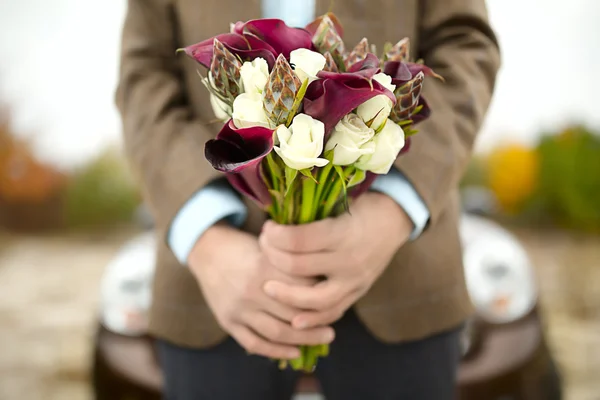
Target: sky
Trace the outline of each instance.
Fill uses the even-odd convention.
[[[43,160],[66,170],[81,165],[110,145],[120,143],[120,121],[113,101],[117,75],[120,30],[126,8],[125,0],[95,1],[67,0],[0,0],[0,101],[10,106],[13,128],[17,135],[30,140],[37,155]],[[503,65],[498,77],[496,92],[476,147],[478,151],[485,151],[498,144],[514,141],[533,145],[543,130],[556,130],[569,123],[582,122],[600,128],[600,102],[596,101],[600,88],[600,31],[600,1],[590,0],[487,0],[491,21],[497,33],[502,47]]]

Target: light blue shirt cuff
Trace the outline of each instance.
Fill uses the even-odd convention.
[[[247,208],[233,189],[224,181],[215,181],[197,192],[184,205],[179,211],[171,224],[167,240],[170,247],[179,262],[183,265],[187,265],[187,260],[192,249],[199,238],[205,231],[220,220],[225,219],[231,224],[238,227],[243,224],[247,216]]]
[[[414,240],[419,237],[430,219],[430,213],[424,202],[411,184],[402,173],[393,168],[385,175],[379,175],[372,185],[371,190],[377,191],[387,195],[397,202],[401,206],[412,221],[414,225],[414,229],[411,234],[410,240]]]

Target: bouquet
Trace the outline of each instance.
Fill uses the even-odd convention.
[[[223,172],[234,188],[260,205],[273,220],[281,224],[302,224],[338,215],[348,210],[349,201],[367,190],[377,175],[388,173],[399,154],[408,150],[411,135],[416,133],[414,126],[428,117],[431,111],[421,95],[425,76],[438,76],[421,62],[409,62],[409,40],[405,38],[394,45],[386,44],[380,57],[366,39],[362,39],[351,51],[347,51],[342,39],[343,29],[335,16],[329,12],[302,29],[289,27],[283,21],[275,19],[260,19],[232,24],[230,31],[182,49],[187,55],[209,70],[203,82],[210,93],[210,100],[216,117],[225,124],[216,137],[205,144],[205,156],[214,168]],[[318,358],[328,354],[328,345],[302,346],[300,358],[288,362],[295,370],[313,371]],[[282,369],[288,361],[281,361]]]

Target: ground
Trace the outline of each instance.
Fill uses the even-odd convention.
[[[87,234],[76,233],[48,236],[18,236],[0,233],[0,361],[0,400],[91,400],[88,384],[88,369],[91,356],[90,352],[97,312],[99,285],[104,266],[123,242],[137,231],[127,228],[116,231]],[[600,392],[600,309],[600,238],[571,235],[563,232],[515,229],[516,233],[530,252],[538,273],[542,307],[548,330],[548,338],[564,376],[567,392],[566,400],[597,400]]]

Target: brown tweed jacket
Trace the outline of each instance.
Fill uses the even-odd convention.
[[[471,306],[465,286],[458,232],[459,211],[457,186],[470,156],[473,144],[492,94],[499,61],[499,49],[494,35],[488,24],[485,0],[336,0],[334,11],[345,25],[345,42],[350,48],[364,36],[381,48],[384,42],[410,37],[414,56],[421,58],[446,79],[445,83],[430,79],[425,83],[425,95],[433,111],[432,118],[422,124],[409,153],[399,159],[396,165],[412,183],[430,210],[431,218],[426,230],[419,239],[404,246],[397,254],[383,275],[366,296],[356,304],[357,313],[372,333],[381,340],[391,342],[420,338],[457,325],[471,313]],[[181,345],[200,347],[214,345],[226,336],[215,320],[190,272],[178,263],[165,243],[169,224],[180,208],[197,190],[220,176],[203,158],[203,145],[218,132],[219,125],[208,123],[213,116],[206,92],[197,74],[197,65],[184,57],[175,55],[175,50],[227,30],[230,22],[260,17],[260,0],[130,0],[123,32],[120,77],[116,100],[122,116],[126,150],[132,165],[142,182],[146,199],[156,220],[160,243],[151,316],[151,333]],[[250,217],[243,229],[257,233],[264,220],[264,214],[249,202]],[[317,1],[317,15],[327,12],[329,0]]]

